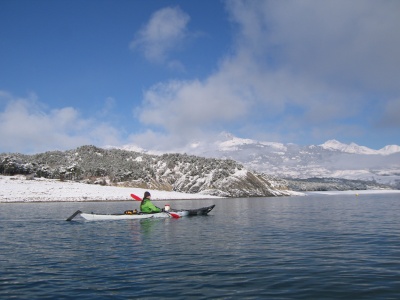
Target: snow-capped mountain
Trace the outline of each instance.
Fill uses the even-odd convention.
[[[308,178],[317,177],[324,178],[328,177],[374,181],[380,183],[389,184],[395,187],[400,187],[400,146],[394,145],[387,146],[379,150],[375,150],[352,143],[348,145],[332,139],[321,145],[300,146],[295,144],[286,144],[267,142],[238,138],[231,135],[223,135],[221,140],[217,142],[207,151],[202,154],[208,157],[229,158],[240,162],[250,169],[281,177],[292,178]]]
[[[400,152],[400,146],[394,145],[388,145],[378,150],[374,150],[364,146],[360,146],[354,143],[349,144],[344,144],[336,140],[330,140],[320,145],[322,148],[332,150],[336,150],[342,152],[358,154],[364,154],[368,155],[370,154],[385,155],[389,155],[398,152]]]
[[[245,145],[249,146],[253,145],[257,147],[269,147],[273,149],[276,149],[276,151],[286,151],[287,147],[284,145],[280,143],[268,142],[262,142],[250,139],[245,139],[236,137],[228,133],[223,133],[220,135],[223,139],[222,141],[220,140],[216,142],[215,143],[219,151],[235,151],[240,149]]]
[[[400,145],[390,145],[378,150],[371,149],[354,143],[344,144],[335,140],[331,140],[319,145],[302,146],[290,143],[286,144],[239,138],[225,132],[220,134],[219,138],[211,142],[196,141],[183,149],[174,151],[211,158],[225,158],[235,160],[243,164],[246,168],[271,175],[287,178],[311,178],[315,177],[324,178],[330,177],[335,178],[364,180],[387,184],[400,188]]]
[[[322,144],[317,146],[311,145],[306,147],[312,148],[315,147],[320,147],[327,150],[337,151],[347,153],[357,154],[372,155],[389,155],[395,153],[400,152],[400,146],[396,145],[388,145],[378,150],[373,149],[355,144],[356,143],[345,144],[333,139],[334,140],[329,140]],[[258,147],[267,147],[274,148],[278,151],[287,151],[288,147],[281,143],[270,142],[266,142],[249,139],[245,139],[236,137],[231,134],[227,133],[223,133],[219,136],[223,139],[218,141],[215,143],[217,146],[219,151],[233,151],[237,150],[246,146],[252,145]],[[296,144],[288,144],[294,146]]]

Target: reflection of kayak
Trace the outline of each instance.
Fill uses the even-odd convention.
[[[138,219],[161,218],[179,218],[184,216],[207,215],[216,205],[210,205],[212,206],[195,209],[189,209],[185,210],[181,209],[182,210],[173,209],[168,212],[163,212],[151,214],[138,213],[136,214],[107,214],[85,213],[78,210],[66,220],[70,222],[73,218],[79,214],[82,217],[87,220],[111,220],[134,219]]]

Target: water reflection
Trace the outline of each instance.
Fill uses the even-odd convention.
[[[129,207],[128,202],[112,203],[63,203],[9,204],[0,206],[0,298],[64,298],[97,299],[101,298],[142,299],[153,297],[181,299],[234,298],[257,299],[261,298],[320,299],[327,298],[396,299],[400,283],[399,243],[400,231],[400,203],[397,196],[378,196],[369,197],[336,197],[328,196],[236,199],[221,199],[202,201],[169,201],[173,207],[194,208],[217,204],[209,216],[190,217],[178,219],[153,219],[88,222],[78,218],[66,223],[65,218],[78,209],[106,213],[123,211]]]

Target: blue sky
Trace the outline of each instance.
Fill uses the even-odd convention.
[[[36,153],[45,151],[70,149],[87,144],[100,146],[134,144],[143,148],[164,151],[178,151],[193,142],[214,140],[222,131],[241,137],[273,142],[307,144],[320,144],[332,138],[345,143],[351,142],[377,149],[389,144],[400,144],[400,34],[399,1],[376,1],[372,0],[298,1],[245,1],[91,0],[82,1],[74,0],[0,0],[0,152]]]

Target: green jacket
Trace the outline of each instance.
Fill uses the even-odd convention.
[[[140,206],[140,210],[145,213],[152,213],[161,212],[161,209],[155,206],[150,200],[151,199],[146,198],[144,199],[143,199]]]

